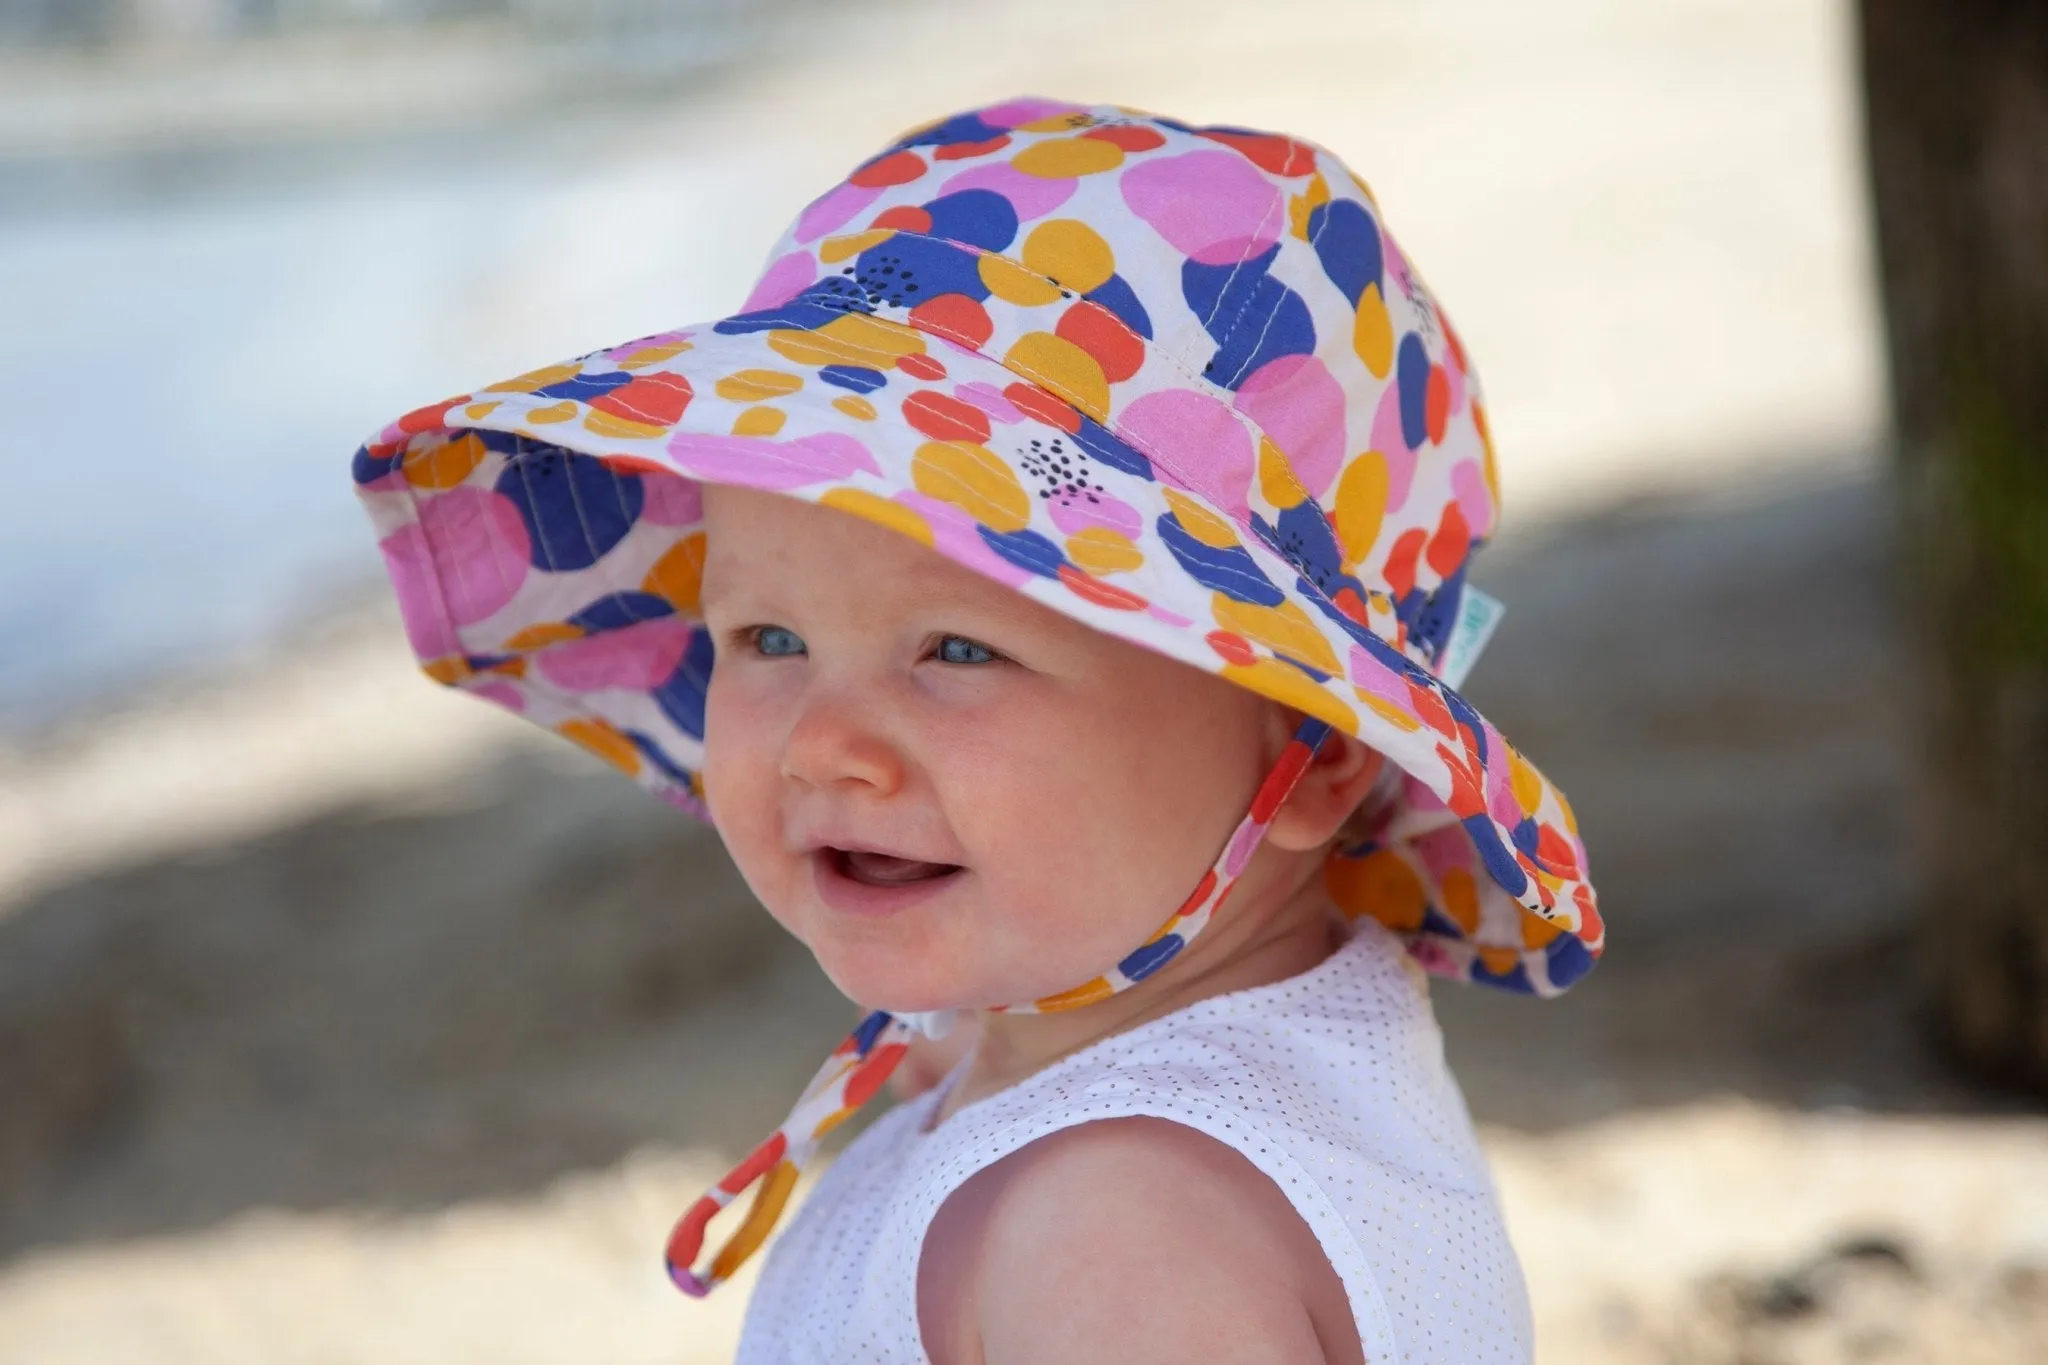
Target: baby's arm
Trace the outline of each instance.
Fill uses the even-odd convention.
[[[929,1229],[920,1268],[919,1305],[925,1343],[935,1365],[1094,1365],[1132,1365],[1197,1360],[1225,1365],[1354,1365],[1363,1359],[1344,1287],[1308,1227],[1275,1184],[1235,1150],[1193,1129],[1159,1118],[1126,1118],[1079,1125],[1042,1138],[976,1175],[949,1199]]]

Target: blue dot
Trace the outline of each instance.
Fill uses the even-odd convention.
[[[637,591],[612,593],[588,604],[567,619],[569,623],[591,633],[628,626],[641,621],[665,617],[674,614],[674,606],[667,599],[654,594]]]
[[[818,373],[820,379],[827,383],[861,394],[872,392],[884,386],[887,380],[883,373],[871,368],[838,364],[823,366]]]
[[[620,542],[640,516],[645,491],[640,476],[618,472],[596,458],[552,446],[530,445],[508,463],[494,485],[495,491],[509,499],[518,510],[529,534],[531,563],[545,571],[587,569]]]
[[[1058,546],[1041,534],[1026,529],[1007,533],[995,531],[984,525],[978,525],[977,530],[984,541],[999,555],[1009,562],[1032,573],[1053,578],[1066,559]]]
[[[1178,934],[1170,934],[1136,949],[1118,964],[1119,970],[1131,981],[1142,980],[1157,970],[1179,953],[1185,945],[1185,940]]]

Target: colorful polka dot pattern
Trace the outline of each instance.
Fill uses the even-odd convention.
[[[1433,670],[1457,619],[1472,554],[1495,532],[1499,479],[1478,383],[1457,333],[1392,237],[1366,186],[1326,149],[1280,134],[1186,123],[1133,110],[1024,98],[954,115],[905,134],[799,213],[738,315],[628,342],[408,413],[357,451],[354,468],[424,671],[581,743],[669,801],[696,812],[711,642],[696,616],[704,546],[699,480],[774,490],[873,519],[1072,617],[1276,699],[1380,749],[1408,775],[1405,797],[1366,842],[1332,855],[1326,883],[1345,912],[1387,922],[1431,972],[1544,996],[1561,992],[1591,968],[1605,942],[1581,840],[1567,800]],[[1097,981],[1021,1009],[1079,1003],[1147,968],[1146,947]]]
[[[905,1019],[884,1010],[869,1014],[834,1051],[806,1087],[784,1123],[678,1219],[664,1254],[671,1280],[686,1293],[701,1298],[726,1279],[760,1247],[780,1216],[797,1176],[823,1138],[876,1095],[906,1051],[915,1030]],[[1325,722],[1306,718],[1256,792],[1251,807],[1193,893],[1146,942],[1106,974],[1077,989],[1008,1009],[1016,1013],[1048,1012],[1092,1003],[1158,972],[1206,925],[1242,872],[1274,816],[1331,730]],[[756,1181],[761,1185],[743,1222],[703,1273],[693,1270],[710,1221]]]

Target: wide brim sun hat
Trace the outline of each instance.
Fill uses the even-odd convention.
[[[799,213],[737,314],[637,339],[421,408],[395,421],[355,454],[354,483],[376,529],[412,648],[429,676],[543,725],[612,762],[658,796],[700,816],[704,700],[714,648],[699,619],[702,481],[773,491],[873,520],[1089,626],[1177,659],[1296,709],[1309,718],[1208,876],[1161,931],[1095,980],[1016,1009],[1076,1007],[1150,976],[1198,931],[1328,728],[1356,736],[1400,768],[1403,785],[1363,839],[1334,850],[1325,880],[1343,911],[1384,921],[1430,973],[1540,995],[1558,994],[1591,968],[1605,942],[1581,839],[1566,798],[1446,681],[1447,652],[1472,600],[1466,571],[1498,522],[1499,478],[1476,377],[1453,326],[1395,243],[1368,187],[1325,148],[1285,135],[1042,98],[1021,98],[951,116],[904,134]],[[676,1282],[701,1294],[759,1245],[815,1141],[877,1091],[918,1020],[877,1010],[830,1057],[785,1125],[688,1213],[669,1251]],[[709,1217],[758,1178],[756,1212],[707,1273],[689,1270]]]

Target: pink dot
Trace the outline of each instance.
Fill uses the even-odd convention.
[[[643,478],[644,499],[641,520],[653,525],[676,527],[693,527],[702,521],[702,492],[700,483],[681,475],[651,474]]]
[[[1142,518],[1136,510],[1108,493],[1095,493],[1091,496],[1078,493],[1063,492],[1049,501],[1049,513],[1054,524],[1063,534],[1074,535],[1083,530],[1098,527],[1112,531],[1135,540],[1143,529]]]
[[[671,439],[668,453],[690,473],[709,480],[774,491],[783,491],[846,478],[856,471],[879,475],[880,471],[867,447],[850,435],[828,431],[787,441],[758,437],[686,432]]]
[[[814,201],[802,211],[794,231],[795,240],[799,243],[808,243],[844,225],[882,194],[882,186],[869,187],[843,182]]]
[[[1280,191],[1242,156],[1223,151],[1200,151],[1137,163],[1125,172],[1119,185],[1127,206],[1184,255],[1204,264],[1231,264],[1274,243],[1286,221]]]
[[[1454,465],[1451,471],[1451,480],[1455,498],[1471,533],[1477,537],[1491,534],[1496,510],[1478,460],[1463,460]]]
[[[1319,358],[1291,354],[1274,360],[1254,372],[1238,389],[1236,403],[1284,452],[1311,499],[1319,499],[1334,480],[1346,454],[1345,394]]]
[[[976,571],[1008,587],[1019,587],[1033,577],[1031,573],[994,553],[980,535],[976,521],[953,505],[917,492],[906,490],[897,494],[895,500],[920,513],[933,532],[933,548],[963,566]]]
[[[1242,420],[1220,400],[1188,389],[1168,389],[1139,397],[1125,411],[1116,433],[1150,455],[1160,468],[1230,516],[1241,520],[1248,515],[1248,492],[1254,469],[1253,441]]]
[[[1404,681],[1390,668],[1361,646],[1353,645],[1349,657],[1349,677],[1356,687],[1391,704],[1400,711],[1412,713],[1414,706]]]
[[[963,171],[944,182],[938,192],[942,195],[970,189],[990,190],[1007,199],[1022,223],[1037,218],[1060,206],[1073,194],[1078,182],[1074,179],[1042,179],[1018,171],[1007,161],[978,165]]]
[[[814,258],[808,251],[795,251],[780,257],[766,271],[742,304],[740,312],[748,312],[775,307],[786,302],[815,280],[817,266]]]
[[[993,127],[1008,130],[1058,114],[1085,110],[1085,106],[1043,97],[1030,97],[1026,96],[987,107],[975,112],[983,122]]]
[[[1397,511],[1403,508],[1411,491],[1417,461],[1415,453],[1406,443],[1401,419],[1398,386],[1390,381],[1384,387],[1371,427],[1370,448],[1385,457],[1389,474],[1388,511]]]
[[[470,625],[491,616],[509,602],[524,581],[529,568],[530,539],[515,504],[488,488],[469,486],[456,488],[422,502],[415,537],[395,547],[409,560],[404,570],[415,578],[414,592],[436,592],[454,626]],[[403,531],[386,544],[401,540]]]
[[[692,624],[681,617],[669,616],[608,630],[584,638],[557,643],[533,656],[536,668],[549,683],[568,692],[585,693],[616,688],[647,690],[661,686],[673,672],[688,646]]]
[[[955,396],[979,409],[996,421],[1009,425],[1023,420],[1023,414],[994,385],[980,381],[958,384],[954,390]]]

